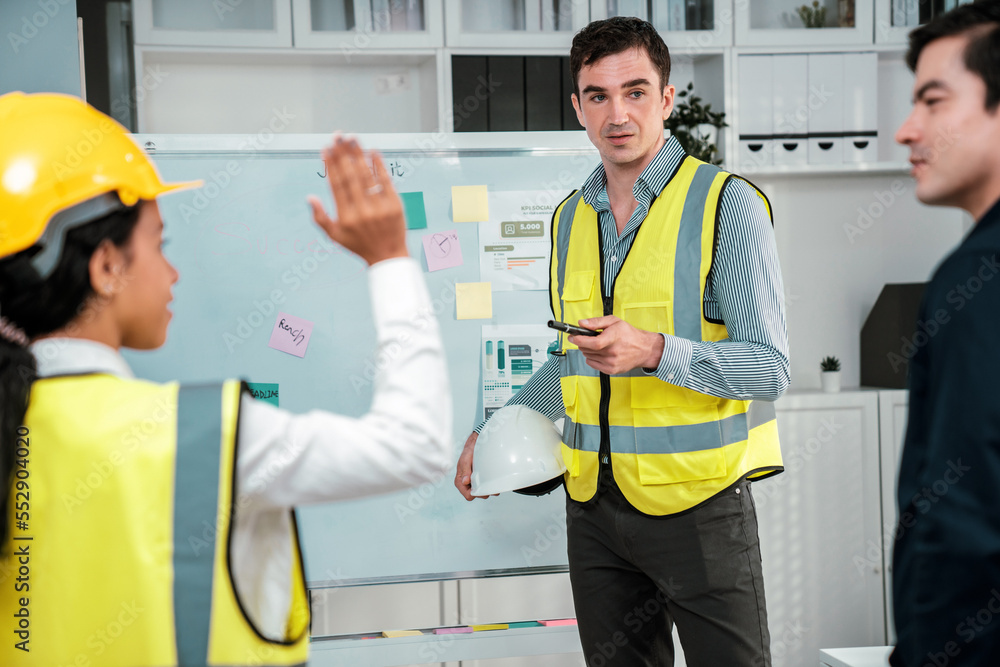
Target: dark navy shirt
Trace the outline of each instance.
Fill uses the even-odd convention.
[[[937,269],[925,293],[914,338],[901,345],[903,354],[910,354],[909,417],[898,481],[899,520],[893,557],[893,593],[897,646],[890,663],[896,667],[922,667],[926,664],[983,667],[1000,665],[1000,202],[981,219],[957,249]]]

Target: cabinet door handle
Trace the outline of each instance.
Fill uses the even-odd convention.
[[[748,149],[752,152],[758,152],[763,149],[763,144],[748,144]]]
[[[853,143],[855,147],[859,149],[863,149],[865,148],[869,145],[869,141],[854,141]]]
[[[834,143],[832,142],[819,142],[818,145],[820,149],[825,151],[829,150],[833,147]]]
[[[798,143],[784,143],[782,144],[784,148],[784,149],[788,151],[792,151],[796,150],[799,145]]]

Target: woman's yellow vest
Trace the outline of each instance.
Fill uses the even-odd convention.
[[[291,606],[283,639],[265,640],[245,613],[233,581],[230,550],[232,518],[239,505],[233,494],[240,384],[236,380],[213,386],[163,385],[99,374],[36,380],[18,445],[10,518],[11,529],[0,564],[0,665],[160,666],[179,665],[304,665],[307,659],[309,619],[305,583],[294,520],[289,538],[293,545]]]
[[[600,475],[610,473],[628,501],[637,509],[649,515],[667,515],[689,510],[746,477],[757,480],[783,470],[773,403],[725,399],[671,384],[637,369],[611,377],[588,366],[581,352],[561,333],[561,388],[567,416],[562,448],[567,470],[564,481],[573,500],[584,502],[595,497]],[[688,156],[652,205],[615,280],[611,298],[603,298],[603,256],[597,212],[583,201],[581,191],[573,194],[557,208],[553,218],[550,296],[554,318],[573,324],[587,318],[613,314],[640,329],[668,334],[696,341],[720,341],[728,338],[724,323],[706,320],[703,307],[706,280],[712,263],[720,195],[731,174]]]

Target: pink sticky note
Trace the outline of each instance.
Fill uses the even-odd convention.
[[[300,357],[304,357],[309,343],[314,323],[279,311],[268,345],[269,347]]]
[[[539,622],[544,626],[550,627],[553,626],[566,626],[577,625],[577,618],[571,618],[569,619],[541,620]]]
[[[457,230],[424,235],[422,239],[429,271],[435,271],[462,265],[463,261],[460,244]]]
[[[440,628],[434,629],[434,633],[439,635],[444,634],[456,634],[473,633],[473,628],[468,626],[462,627]]]

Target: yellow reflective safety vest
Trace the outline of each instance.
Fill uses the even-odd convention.
[[[676,514],[695,507],[744,478],[760,479],[783,470],[773,402],[724,399],[671,384],[637,369],[611,377],[588,366],[581,352],[560,333],[562,393],[566,411],[562,450],[567,468],[565,483],[572,499],[586,503],[596,495],[600,474],[607,474],[607,463],[625,498],[639,511],[652,515]],[[703,305],[706,282],[713,260],[718,209],[723,186],[732,175],[688,155],[651,207],[613,284],[612,298],[604,298],[602,248],[597,212],[582,200],[582,192],[577,191],[559,206],[553,216],[550,297],[554,318],[573,324],[587,318],[613,314],[638,328],[699,341],[719,341],[728,338],[725,324],[705,318]]]
[[[234,499],[234,468],[241,383],[233,381],[211,386],[177,386],[97,374],[40,379],[34,383],[24,425],[20,431],[11,500],[10,531],[0,562],[0,665],[146,666],[304,665],[307,659],[309,617],[304,576],[294,520],[288,538],[293,545],[291,605],[283,638],[267,641],[245,613],[232,576],[230,548]]]

